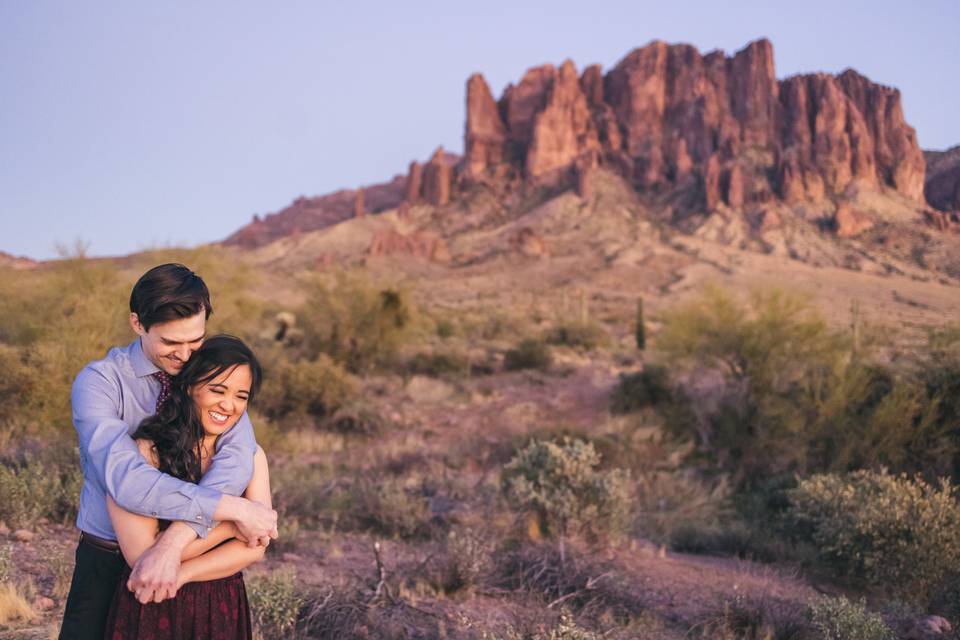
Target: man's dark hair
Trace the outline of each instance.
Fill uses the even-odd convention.
[[[202,311],[209,317],[213,311],[207,287],[201,277],[182,264],[170,263],[154,267],[141,276],[133,288],[130,299],[130,311],[137,314],[141,325],[147,331],[154,325],[193,316]]]

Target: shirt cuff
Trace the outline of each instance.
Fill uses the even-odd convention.
[[[211,529],[215,525],[214,518],[214,514],[222,496],[221,492],[198,485],[194,501],[194,512],[191,520],[187,520],[186,523],[191,526],[200,538],[206,538]]]

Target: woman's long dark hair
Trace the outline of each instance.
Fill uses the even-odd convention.
[[[201,446],[205,433],[201,421],[200,413],[189,394],[190,389],[209,382],[227,370],[240,365],[249,365],[252,379],[248,402],[252,402],[260,386],[262,374],[260,366],[252,351],[238,338],[227,335],[217,335],[206,340],[171,381],[171,394],[158,413],[143,420],[132,437],[136,439],[144,438],[153,442],[157,453],[160,470],[182,480],[197,483],[201,477]]]

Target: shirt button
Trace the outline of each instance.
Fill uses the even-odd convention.
[[[157,512],[153,511],[155,512],[152,512],[152,516],[156,516],[158,515]]]
[[[197,519],[198,521],[202,520],[202,516],[201,515],[197,515],[196,517],[196,521]]]

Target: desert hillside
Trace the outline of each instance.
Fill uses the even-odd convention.
[[[953,487],[960,473],[960,324],[960,254],[953,205],[934,180],[955,170],[952,152],[923,154],[903,117],[898,92],[850,71],[776,78],[772,43],[761,39],[733,55],[656,42],[630,52],[610,70],[563,63],[532,68],[497,99],[479,74],[467,80],[464,154],[438,152],[387,183],[306,198],[239,229],[221,244],[95,260],[80,255],[23,268],[0,262],[0,492],[0,640],[53,637],[73,566],[75,499],[80,480],[69,407],[70,382],[85,362],[132,338],[124,315],[131,285],[146,268],[168,260],[188,264],[205,278],[214,296],[210,332],[232,332],[251,344],[264,364],[265,385],[250,409],[259,441],[268,453],[282,537],[246,575],[256,627],[262,638],[663,639],[780,640],[949,638],[960,617],[960,512]]]

